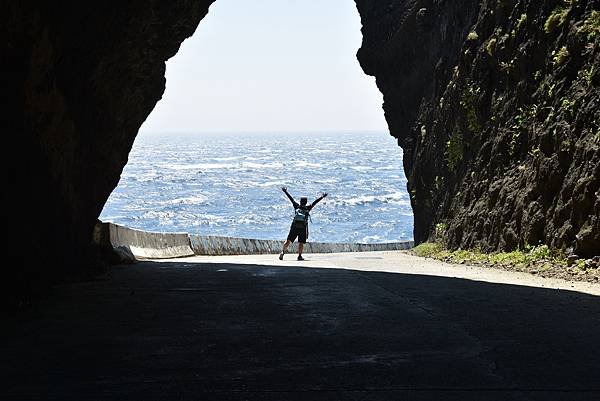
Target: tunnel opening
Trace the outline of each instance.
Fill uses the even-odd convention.
[[[308,241],[378,243],[413,239],[413,218],[402,165],[402,151],[388,132],[381,105],[382,97],[372,77],[365,75],[355,57],[362,40],[360,19],[354,1],[337,0],[325,6],[315,1],[301,3],[268,1],[252,5],[232,0],[221,0],[214,3],[192,37],[183,42],[178,53],[167,62],[165,93],[140,129],[119,182],[104,206],[100,220],[150,232],[172,232],[263,239],[284,239],[293,211],[280,189],[285,185],[296,199],[306,195],[311,203],[322,191],[331,196],[314,210]]]

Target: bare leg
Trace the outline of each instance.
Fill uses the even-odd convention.
[[[303,251],[304,244],[302,243],[298,243],[298,255],[301,256]]]
[[[284,254],[287,250],[289,246],[291,243],[291,241],[287,240],[286,240],[283,245],[282,251],[281,252],[279,256],[279,260],[283,260]]]

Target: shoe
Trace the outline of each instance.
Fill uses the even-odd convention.
[[[283,252],[279,254],[279,260],[283,260],[284,254]]]
[[[300,254],[297,258],[298,261],[302,261],[305,260]]]

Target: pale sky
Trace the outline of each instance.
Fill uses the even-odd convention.
[[[141,128],[141,133],[173,132],[369,131],[387,131],[382,106],[383,100],[373,78],[364,74],[355,56],[362,40],[360,19],[353,0],[217,0],[212,6],[193,36],[185,41],[176,56],[167,61],[166,90],[162,98]]]

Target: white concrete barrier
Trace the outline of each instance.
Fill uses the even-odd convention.
[[[111,223],[109,223],[109,237],[111,245],[115,248],[122,246],[128,247],[136,258],[145,259],[173,258],[191,256],[195,254],[190,245],[190,239],[187,233],[171,233],[149,232],[133,229]]]
[[[193,234],[181,233],[149,232],[130,228],[112,223],[102,223],[102,227],[109,227],[101,230],[103,237],[108,235],[108,239],[113,248],[124,247],[128,248],[137,259],[152,259],[184,257],[198,255],[214,255],[277,254],[281,252],[283,241],[277,240],[265,240],[220,236],[206,236]],[[304,248],[304,253],[326,253],[404,250],[414,247],[414,241],[403,241],[401,242],[371,244],[351,243],[336,243],[308,242]],[[288,247],[288,253],[297,253],[297,241]]]
[[[283,241],[251,239],[243,238],[212,236],[189,235],[191,247],[196,255],[228,255],[251,254],[277,254],[281,252]],[[414,247],[414,241],[403,241],[401,242],[370,244],[352,243],[333,243],[309,242],[305,245],[304,252],[309,253],[361,252],[395,250],[405,250]],[[297,243],[292,243],[288,249],[288,253],[297,253]]]
[[[252,254],[265,254],[278,253],[282,246],[282,242],[278,241],[231,237],[215,236],[189,235],[191,247],[196,255],[229,255]]]

